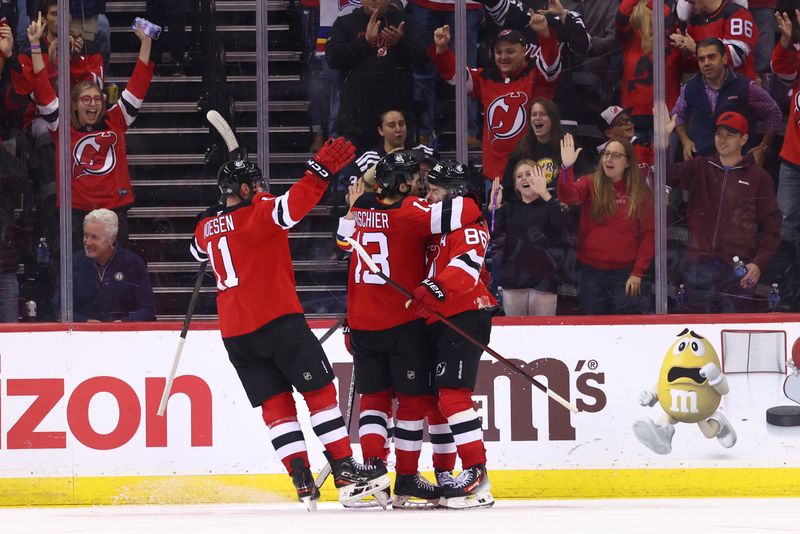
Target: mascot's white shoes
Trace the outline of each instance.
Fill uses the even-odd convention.
[[[633,428],[634,435],[641,443],[654,452],[661,455],[665,455],[671,453],[672,440],[675,430],[673,425],[658,425],[650,419],[640,419],[634,423]]]
[[[716,420],[719,424],[720,428],[716,436],[721,445],[726,448],[731,448],[737,442],[737,436],[735,431],[730,423],[724,415],[721,412],[717,411],[708,419]]]

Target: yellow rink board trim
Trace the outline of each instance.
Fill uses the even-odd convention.
[[[564,499],[698,497],[779,497],[800,495],[800,468],[703,468],[699,469],[661,469],[490,471],[492,491],[496,499]],[[296,499],[289,477],[284,474],[253,475],[147,476],[114,477],[0,478],[0,506],[63,505],[161,504],[291,502]],[[338,498],[330,477],[322,490],[322,500],[333,501]]]

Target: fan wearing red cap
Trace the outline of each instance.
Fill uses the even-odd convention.
[[[690,313],[723,313],[756,311],[759,301],[754,295],[762,273],[774,256],[781,242],[780,234],[782,215],[777,203],[772,176],[757,163],[752,152],[742,154],[748,140],[749,124],[742,114],[732,111],[722,111],[714,122],[714,143],[716,154],[694,157],[682,163],[669,165],[667,169],[667,184],[688,192],[687,215],[688,243],[687,260],[684,265],[681,279],[685,287],[685,305]],[[746,273],[737,272],[733,266],[739,259],[745,263]],[[674,118],[666,127],[670,134],[675,122]]]

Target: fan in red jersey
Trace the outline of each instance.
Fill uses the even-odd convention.
[[[417,471],[423,433],[423,421],[433,404],[431,381],[433,363],[429,337],[424,321],[406,307],[404,297],[371,271],[355,256],[351,261],[348,278],[348,319],[351,329],[350,339],[355,368],[356,388],[360,395],[360,441],[365,461],[372,465],[383,465],[386,459],[385,452],[388,420],[392,412],[392,390],[396,393],[398,404],[395,430],[396,478],[393,507],[438,504],[442,489],[422,478]],[[433,204],[415,195],[419,184],[419,162],[408,151],[385,155],[376,166],[376,178],[380,193],[367,192],[353,200],[349,213],[340,220],[338,235],[340,247],[350,250],[343,238],[350,237],[360,243],[382,271],[406,288],[416,287],[425,277],[425,248],[429,237],[469,225],[482,215],[474,200],[461,197]]]
[[[261,192],[262,178],[259,168],[242,156],[221,166],[217,182],[222,193],[222,203],[199,215],[190,251],[198,261],[209,261],[216,277],[219,322],[224,345],[253,407],[261,407],[276,452],[292,478],[300,500],[313,510],[320,494],[311,474],[304,436],[299,425],[292,390],[293,386],[303,395],[311,415],[311,424],[324,446],[341,502],[348,503],[387,489],[390,483],[383,466],[363,466],[354,461],[346,428],[338,405],[331,366],[319,342],[307,325],[296,291],[287,232],[317,204],[328,187],[329,179],[354,159],[353,145],[341,138],[329,141],[307,162],[305,175],[280,197]]]
[[[491,330],[491,315],[488,310],[497,304],[487,287],[490,278],[483,264],[490,233],[486,223],[482,218],[442,236],[432,236],[428,242],[426,261],[427,277],[414,291],[414,299],[408,302],[410,309],[427,320],[432,340],[435,362],[434,385],[437,391],[437,404],[429,415],[429,428],[434,448],[434,466],[437,480],[443,492],[443,504],[449,508],[490,507],[494,502],[486,469],[486,458],[480,420],[473,406],[472,395],[476,382],[482,350],[442,323],[430,311],[435,310],[484,344],[488,344]],[[428,174],[429,191],[426,198],[430,202],[441,202],[468,195],[469,183],[465,166],[455,161],[442,161],[434,166]],[[433,439],[436,422],[449,426],[453,436],[449,437],[462,461],[462,472],[455,480],[451,474],[455,461],[454,454],[436,454],[438,445]]]

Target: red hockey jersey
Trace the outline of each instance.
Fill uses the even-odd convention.
[[[432,235],[444,233],[460,228],[477,220],[482,214],[472,199],[457,198],[439,203],[431,204],[419,197],[409,196],[394,204],[386,205],[379,200],[377,194],[367,193],[357,199],[352,209],[353,220],[341,218],[337,238],[340,247],[348,251],[353,251],[343,238],[351,237],[360,243],[382,271],[404,288],[413,291],[425,277],[425,252],[428,238]],[[370,272],[357,253],[353,253],[350,263],[348,282],[348,322],[352,329],[374,331],[388,329],[419,318],[404,306],[408,298],[385,283],[383,279]]]
[[[71,126],[70,136],[72,152],[72,208],[85,211],[101,208],[113,209],[132,204],[134,200],[128,167],[125,133],[136,117],[149,87],[153,75],[154,63],[145,64],[139,60],[129,81],[118,102],[107,111],[104,120],[95,127],[75,128]],[[49,79],[47,68],[34,75],[34,96],[39,113],[45,121],[56,143],[56,158],[59,154],[57,139],[59,122],[58,112],[59,103]]]
[[[747,9],[732,1],[725,0],[717,11],[709,15],[698,13],[693,14],[687,22],[686,32],[698,43],[707,38],[715,37],[719,38],[727,45],[730,64],[736,72],[746,76],[753,81],[757,78],[754,60],[754,51],[758,37],[758,29],[751,14]],[[691,70],[697,71],[697,62],[693,59],[693,66]]]
[[[786,161],[796,166],[800,166],[800,76],[798,72],[800,68],[800,46],[796,43],[789,48],[783,48],[778,41],[772,55],[772,68],[775,73],[783,82],[792,87],[790,95],[790,107],[784,142],[779,156]]]
[[[552,99],[555,86],[560,74],[560,55],[559,46],[551,31],[547,38],[539,36],[540,47],[534,62],[528,64],[515,78],[504,78],[496,68],[468,68],[467,90],[470,96],[480,101],[484,110],[484,120],[482,146],[484,175],[489,179],[502,178],[508,158],[528,129],[530,105],[533,99],[540,97]],[[433,45],[429,53],[441,77],[452,84],[455,77],[455,56],[450,49],[441,54],[436,54]]]
[[[487,288],[489,281],[489,275],[483,264],[490,233],[485,221],[482,219],[460,229],[442,235],[429,238],[426,254],[427,277],[435,279],[446,295],[446,300],[436,307],[436,311],[447,318],[469,310],[476,310],[496,306],[497,302]],[[430,324],[439,321],[434,314],[426,321]]]
[[[292,185],[286,193],[278,197],[265,193],[256,194],[251,200],[232,207],[213,207],[199,216],[190,248],[192,255],[199,261],[210,260],[218,289],[217,300],[220,328],[223,339],[250,333],[283,315],[303,312],[295,287],[295,281],[287,231],[296,224],[317,204],[327,188],[328,183],[307,172],[301,180]]]

